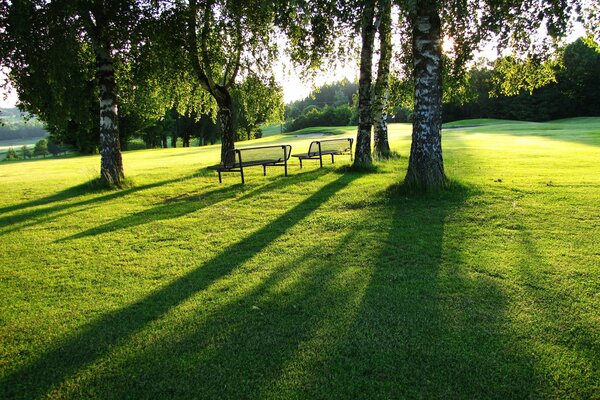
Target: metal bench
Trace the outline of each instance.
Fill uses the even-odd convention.
[[[285,177],[287,174],[287,162],[291,154],[291,145],[276,145],[274,146],[250,147],[246,148],[234,149],[234,157],[226,157],[226,159],[232,159],[232,163],[220,164],[209,168],[217,170],[219,178],[219,182],[222,183],[222,178],[221,173],[226,172],[240,172],[242,183],[245,183],[244,174],[244,168],[246,167],[263,165],[263,175],[266,176],[266,166],[284,166]]]
[[[321,169],[323,166],[323,155],[331,155],[332,163],[334,163],[334,156],[339,155],[350,155],[352,161],[352,154],[353,138],[340,138],[338,139],[330,139],[315,141],[311,142],[307,153],[298,154],[292,155],[298,158],[300,163],[300,168],[302,168],[302,160],[313,159],[319,159]]]

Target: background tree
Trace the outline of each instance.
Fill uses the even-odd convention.
[[[371,132],[373,117],[372,112],[371,91],[373,50],[375,35],[377,28],[375,18],[376,0],[365,0],[362,10],[361,37],[362,44],[361,47],[358,104],[358,127],[355,151],[354,166],[365,166],[372,164],[371,147]]]
[[[209,0],[203,1],[191,0],[172,9],[165,5],[161,17],[167,35],[183,44],[189,64],[181,64],[180,68],[187,68],[194,73],[195,82],[211,96],[216,104],[218,117],[222,130],[222,142],[221,161],[225,162],[227,157],[232,157],[235,138],[233,90],[239,76],[244,75],[251,71],[256,74],[269,76],[270,72],[270,63],[274,56],[272,29],[273,25],[273,9],[266,3],[257,0],[240,2],[231,0]],[[183,26],[185,35],[181,35]]]
[[[34,156],[43,156],[45,159],[45,156],[49,154],[48,147],[48,141],[47,139],[43,139],[36,142],[33,152]]]
[[[378,26],[379,42],[379,59],[377,73],[373,93],[373,111],[374,133],[374,153],[376,158],[383,159],[388,158],[391,153],[388,139],[387,120],[387,114],[389,91],[389,84],[390,66],[392,53],[391,34],[391,0],[379,0],[378,15],[379,22]]]
[[[11,147],[9,148],[8,149],[4,161],[15,161],[20,159],[20,158],[17,152]]]
[[[27,1],[2,1],[2,8],[6,13],[5,18],[1,19],[0,39],[0,61],[11,70],[9,76],[19,95],[22,107],[37,114],[48,124],[48,128],[54,136],[63,135],[69,141],[79,141],[78,147],[89,149],[97,142],[101,158],[100,178],[106,182],[119,185],[124,176],[120,148],[117,103],[118,92],[117,77],[130,64],[140,38],[138,30],[144,4],[135,0],[114,2],[105,0],[86,1],[62,0],[50,2],[31,0]]]
[[[33,154],[30,148],[25,145],[24,144],[21,148],[22,158],[25,159],[30,159],[33,155]]]
[[[275,122],[280,122],[283,118],[283,92],[281,87],[275,81],[272,76],[265,81],[258,76],[254,75],[249,75],[239,86],[234,93],[235,106],[236,111],[235,124],[238,135],[238,140],[248,140],[260,137],[260,126],[266,123]]]

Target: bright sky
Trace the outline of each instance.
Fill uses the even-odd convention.
[[[0,108],[9,108],[14,107],[18,99],[14,90],[8,92],[1,87],[0,88]],[[6,80],[6,76],[4,71],[0,70],[0,86]]]
[[[329,71],[325,71],[317,75],[312,82],[303,81],[298,71],[294,71],[284,67],[280,63],[275,70],[276,79],[282,85],[284,94],[284,102],[287,103],[306,98],[314,87],[318,87],[324,84],[339,81],[345,78],[351,81],[358,80],[359,71],[357,62],[351,62],[344,65],[339,65]]]

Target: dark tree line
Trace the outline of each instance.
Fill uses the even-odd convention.
[[[582,116],[600,116],[600,46],[590,38],[581,38],[558,51],[558,58],[551,68],[555,80],[533,90],[522,89],[515,95],[510,96],[501,93],[495,82],[501,73],[492,67],[482,67],[474,68],[469,71],[466,83],[467,94],[472,100],[448,102],[444,106],[444,121],[474,118],[491,118],[533,121],[541,121]]]

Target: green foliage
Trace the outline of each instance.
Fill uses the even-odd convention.
[[[57,156],[61,154],[66,154],[68,150],[68,147],[62,144],[56,142],[51,138],[50,138],[47,143],[47,147],[48,153],[52,154],[53,156]]]
[[[347,78],[337,82],[325,84],[312,90],[307,98],[290,103],[285,106],[285,119],[288,121],[308,112],[310,108],[321,108],[327,105],[335,107],[342,105],[351,105],[353,101],[353,97],[358,91],[358,83],[348,81]]]
[[[512,96],[526,90],[532,93],[534,89],[539,88],[555,81],[555,67],[556,63],[551,61],[544,61],[540,60],[536,57],[524,59],[518,59],[512,56],[509,56],[496,59],[493,67],[492,82],[493,86],[499,93]]]
[[[307,98],[287,104],[285,108],[286,126],[285,130],[289,132],[308,127],[323,126],[339,126],[356,125],[358,121],[357,107],[358,97],[358,82],[352,83],[345,79],[338,82],[326,84],[313,90]],[[411,85],[394,78],[392,79],[388,115],[388,122],[405,122],[411,119],[412,102],[409,108],[405,107],[413,97],[410,91]]]
[[[24,144],[21,148],[21,152],[23,160],[24,159],[28,159],[32,158],[33,154],[33,153],[29,147],[25,145]]]
[[[260,126],[267,123],[280,122],[283,118],[283,92],[281,86],[278,85],[272,77],[265,81],[258,76],[254,75],[250,75],[233,91],[235,116],[235,124],[237,135],[237,140],[248,140],[260,137]]]
[[[16,151],[11,147],[7,150],[7,151],[5,159],[2,161],[15,161],[20,159],[20,158]]]
[[[18,92],[21,107],[42,119],[55,142],[70,144],[83,153],[96,153],[99,140],[99,93],[96,77],[96,66],[95,49],[99,44],[110,47],[116,71],[120,114],[119,122],[122,126],[119,137],[122,143],[148,125],[163,114],[170,97],[165,97],[157,77],[161,71],[147,60],[151,57],[144,51],[149,45],[144,32],[146,18],[141,10],[148,5],[135,1],[103,2],[80,2],[73,0],[46,3],[28,1],[8,2],[2,1],[2,8],[5,12],[4,18],[0,19],[0,64],[9,68],[9,79]]]
[[[49,154],[48,147],[48,141],[47,139],[43,139],[36,142],[33,152],[34,156],[43,156],[45,159],[45,156]]]
[[[286,122],[284,129],[287,132],[294,131],[308,127],[321,126],[346,126],[350,124],[353,113],[349,105],[342,105],[335,107],[328,105],[326,105],[321,109],[311,106],[307,107],[307,111],[295,119]]]
[[[500,60],[493,65],[501,71],[480,64],[468,71],[466,88],[471,100],[464,102],[451,101],[445,104],[444,117],[445,121],[469,118],[494,118],[539,121],[580,116],[593,116],[600,115],[600,52],[597,45],[589,38],[580,38],[555,54],[556,62],[542,68],[540,81],[523,81],[514,74],[515,80],[499,81],[499,77],[506,75],[507,65],[512,65],[514,58],[507,61]],[[526,75],[531,77],[537,75],[531,71]],[[524,68],[534,68],[530,64]]]

